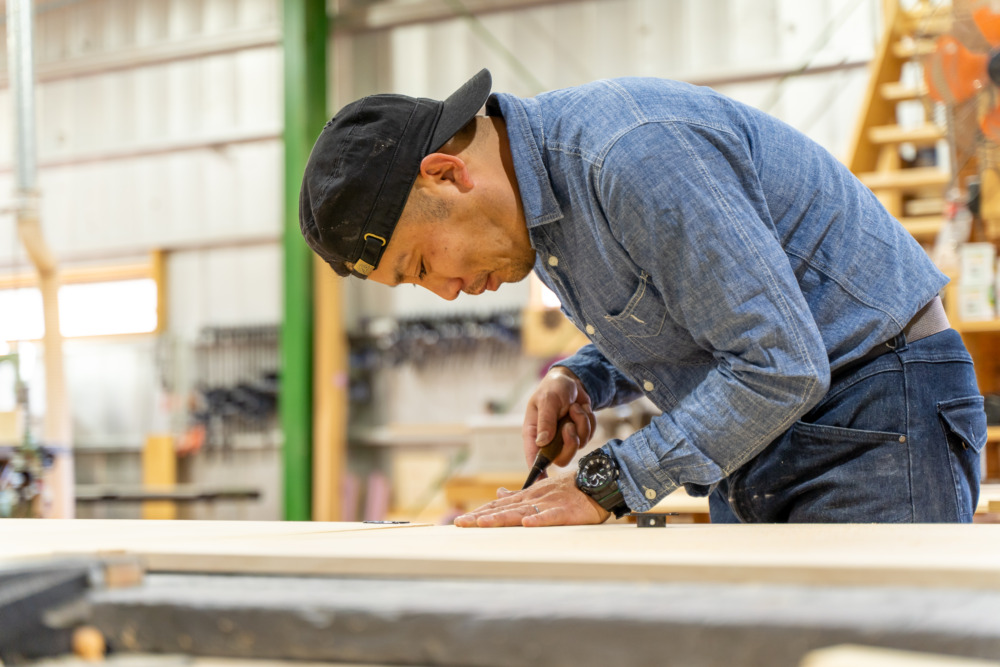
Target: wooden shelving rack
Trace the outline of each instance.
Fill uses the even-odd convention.
[[[924,2],[908,12],[901,9],[897,0],[886,0],[885,5],[886,29],[873,62],[869,81],[847,164],[860,180],[872,190],[891,214],[898,218],[914,237],[923,244],[932,243],[944,222],[944,194],[951,182],[951,171],[939,166],[916,166],[903,163],[899,148],[903,144],[910,144],[916,149],[931,148],[946,139],[946,129],[926,119],[922,124],[906,126],[899,124],[898,105],[919,103],[925,93],[923,86],[904,80],[904,68],[918,54],[927,52],[933,45],[933,37],[950,29],[950,10]]]
[[[915,149],[939,148],[949,140],[947,129],[933,122],[928,112],[923,123],[900,125],[900,104],[921,104],[927,91],[907,67],[934,50],[936,37],[951,31],[953,19],[950,5],[921,0],[907,10],[901,8],[899,0],[884,0],[885,30],[871,67],[871,74],[846,164],[884,205],[925,248],[934,242],[945,221],[945,204],[948,190],[953,184],[951,170],[938,164],[908,163],[902,159],[900,147],[907,143]],[[962,321],[958,316],[954,280],[944,297],[952,326],[960,332],[973,357],[981,393],[1000,393],[1000,318],[984,321]],[[989,480],[1000,480],[1000,426],[989,426],[985,476]],[[985,199],[986,184],[984,179],[983,217],[989,217],[1000,202]],[[974,160],[960,170],[957,181],[962,184],[966,176],[975,175],[977,167]],[[985,224],[988,237],[996,241],[997,222],[989,218]]]

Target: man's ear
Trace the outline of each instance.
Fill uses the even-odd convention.
[[[459,157],[443,153],[431,153],[423,158],[420,165],[420,175],[426,179],[438,185],[444,185],[451,184],[455,186],[462,192],[467,192],[475,186],[466,163]]]

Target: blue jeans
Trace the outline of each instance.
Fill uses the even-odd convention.
[[[980,453],[986,441],[986,419],[970,357],[958,333],[950,329],[909,344],[901,334],[893,342],[895,348],[863,365],[834,374],[829,392],[818,405],[757,456],[720,483],[709,499],[712,522],[971,522],[979,496]]]

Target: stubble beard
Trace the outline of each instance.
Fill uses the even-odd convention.
[[[461,291],[473,295],[484,292],[489,282],[491,275],[495,275],[499,281],[497,287],[502,284],[519,282],[526,278],[531,272],[534,266],[534,253],[529,257],[519,258],[515,260],[504,269],[500,269],[486,272],[473,283]]]

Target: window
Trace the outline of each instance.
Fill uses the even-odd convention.
[[[160,265],[157,260],[150,265],[141,265],[70,271],[62,275],[59,293],[59,313],[61,334],[68,338],[76,337],[146,333],[155,333],[162,327],[159,282],[152,267]],[[26,275],[0,278],[0,341],[38,340],[44,336],[43,308],[41,294],[35,283],[35,276]]]
[[[60,326],[63,336],[70,337],[138,333],[149,333],[157,331],[157,284],[152,278],[108,282],[75,284],[61,286],[59,298]]]

